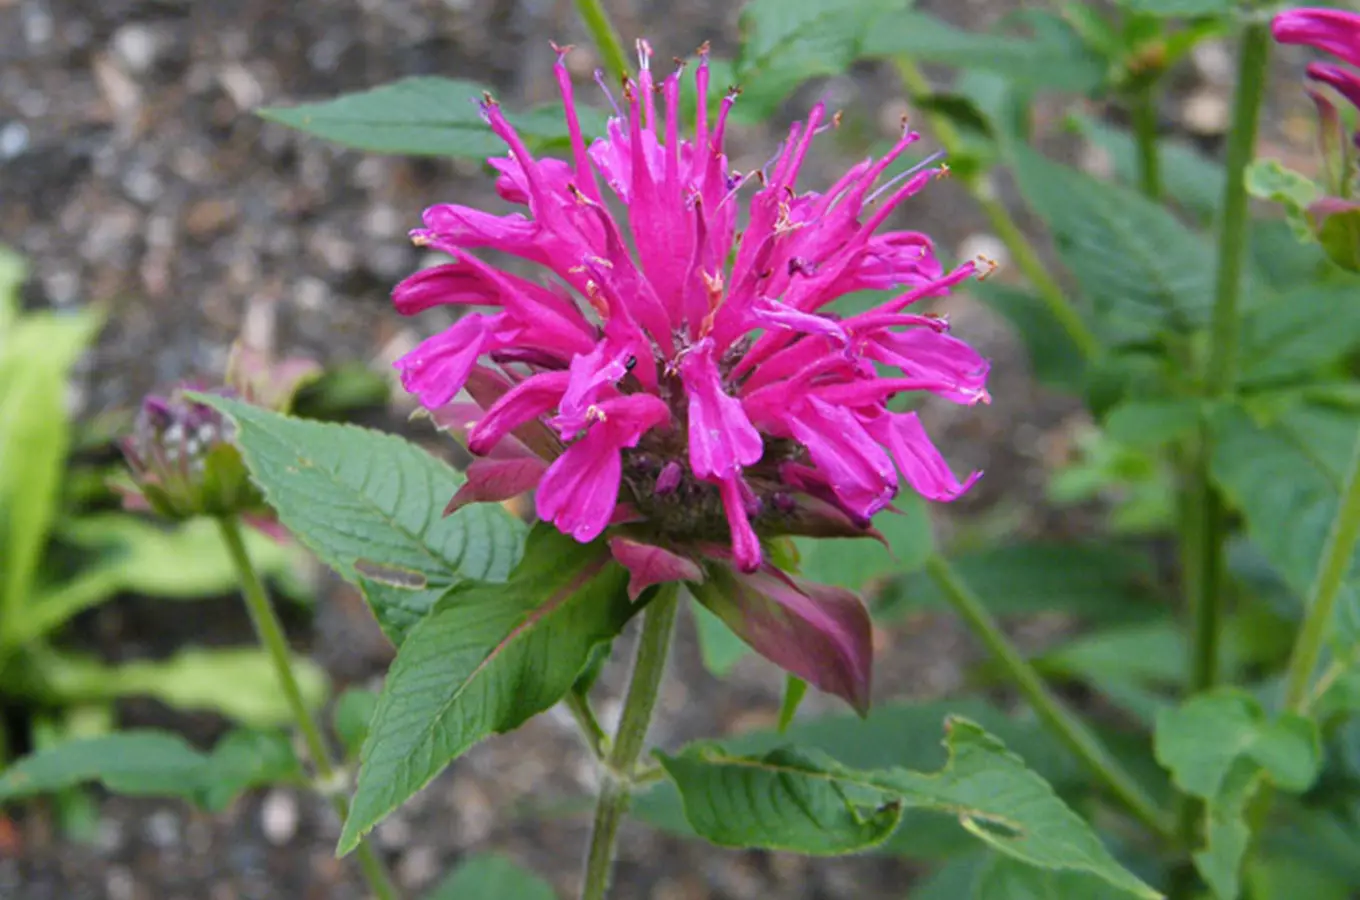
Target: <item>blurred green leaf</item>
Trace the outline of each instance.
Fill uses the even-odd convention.
[[[969,290],[1006,318],[1016,330],[1026,349],[1034,376],[1044,385],[1059,390],[1074,392],[1079,391],[1085,376],[1086,364],[1081,353],[1064,328],[1037,296],[1023,289],[988,281],[969,284]]]
[[[1137,449],[1155,449],[1189,436],[1201,422],[1201,401],[1187,398],[1169,398],[1160,400],[1134,400],[1120,404],[1110,411],[1104,422],[1108,434],[1121,443]]]
[[[895,827],[904,807],[936,809],[959,816],[967,831],[1000,852],[1042,869],[1086,871],[1131,894],[1153,898],[1161,896],[1120,866],[1087,824],[1059,799],[1050,786],[996,738],[968,720],[951,716],[945,725],[949,762],[938,773],[922,774],[899,767],[867,771],[851,769],[818,752],[782,747],[758,757],[732,757],[714,745],[695,745],[674,756],[660,755],[664,767],[680,789],[687,819],[700,835],[722,846],[775,848],[820,855],[863,849],[882,842]]]
[[[336,702],[333,716],[334,728],[349,758],[357,758],[363,743],[367,737],[370,723],[378,703],[379,697],[378,692],[362,689],[352,688],[343,692]]]
[[[1202,221],[1207,221],[1212,218],[1220,203],[1225,176],[1221,165],[1205,156],[1189,143],[1174,139],[1163,139],[1158,144],[1162,179],[1167,197]],[[1115,127],[1087,115],[1073,114],[1068,120],[1078,132],[1096,147],[1109,154],[1117,178],[1124,185],[1132,187],[1138,184],[1138,153],[1134,136],[1126,129]]]
[[[987,601],[990,610],[999,615],[1030,615],[1043,612],[1064,612],[1095,622],[1133,622],[1162,612],[1154,596],[1155,576],[1151,560],[1143,553],[1113,544],[1038,542],[991,548],[950,558],[951,564],[962,579]],[[933,580],[921,574],[903,580],[880,612],[881,617],[952,608]]]
[[[1279,219],[1253,221],[1250,236],[1252,272],[1262,282],[1278,291],[1287,292],[1306,284],[1321,283],[1344,274],[1330,263],[1321,248],[1313,241],[1300,241],[1287,224]]]
[[[284,783],[299,784],[305,782],[305,773],[288,736],[285,732],[235,730],[219,741],[205,761],[200,777],[199,800],[210,811],[221,811],[227,808],[236,797],[253,788]]]
[[[1234,11],[1237,4],[1236,0],[1118,0],[1118,4],[1129,11],[1169,17],[1225,16]]]
[[[198,788],[198,780],[205,758],[176,734],[145,730],[133,731],[61,743],[19,760],[0,773],[0,803],[52,792],[90,782],[98,782],[117,794],[191,797]]]
[[[555,900],[556,894],[547,882],[518,866],[507,858],[497,854],[486,853],[466,858],[441,884],[425,896],[424,900]]]
[[[1093,303],[1107,339],[1115,344],[1143,342],[1167,332],[1206,324],[1210,308],[1212,268],[1203,262],[1212,255],[1204,240],[1181,224],[1169,211],[1128,189],[1096,179],[1047,159],[1023,144],[1012,149],[1015,173],[1025,198],[1048,225],[1062,259]]]
[[[1050,871],[1025,865],[1017,860],[996,854],[982,870],[971,895],[972,900],[1066,900],[1107,900],[1112,893],[1107,883],[1091,874],[1072,871]]]
[[[1296,900],[1301,897],[1310,900],[1351,900],[1353,894],[1346,882],[1299,859],[1287,856],[1268,856],[1256,854],[1254,859],[1248,860],[1245,876],[1248,897],[1252,900]]]
[[[693,613],[701,658],[706,669],[715,676],[722,677],[728,674],[737,662],[752,652],[747,644],[720,618],[698,602],[686,604]]]
[[[926,13],[913,11],[899,14],[865,35],[861,55],[872,57],[906,56],[916,62],[937,63],[968,69],[988,71],[1003,75],[1014,84],[1083,93],[1096,89],[1105,82],[1106,64],[1089,49],[1069,24],[1054,16],[1030,17],[1032,36],[1022,37],[1011,34],[996,34],[958,29],[939,18]]]
[[[1341,280],[1325,284],[1304,284],[1284,293],[1248,314],[1242,322],[1242,382],[1248,386],[1285,381],[1313,374],[1337,362],[1360,345],[1360,281],[1347,277]]]
[[[27,276],[27,267],[23,259],[4,245],[0,244],[0,338],[6,335],[19,313],[19,291]]]
[[[100,324],[98,317],[88,312],[74,315],[42,314],[26,316],[0,334],[0,559],[0,650],[18,641],[17,631],[25,625],[35,577],[57,515],[71,432],[67,408],[68,372],[92,340]]]
[[[869,538],[797,538],[801,574],[812,581],[836,585],[858,591],[881,579],[919,570],[933,552],[934,544],[926,502],[916,495],[904,492],[895,505],[903,512],[882,511],[874,518],[873,524],[882,534],[888,546]]]
[[[1308,215],[1308,207],[1321,196],[1321,190],[1310,178],[1285,166],[1277,160],[1257,159],[1250,164],[1245,173],[1246,187],[1251,196],[1279,204],[1284,207],[1291,228],[1299,240],[1310,240],[1312,230]]]
[[[1360,426],[1360,418],[1354,412],[1315,406],[1299,406],[1279,412],[1269,421],[1256,421],[1244,410],[1235,406],[1218,411],[1210,421],[1215,438],[1210,470],[1217,484],[1244,518],[1247,534],[1298,597],[1307,595],[1336,512],[1341,485]],[[1338,597],[1333,638],[1344,647],[1360,643],[1360,595],[1357,591],[1357,571],[1354,560]]]
[[[483,120],[478,106],[488,88],[478,83],[432,76],[421,76],[321,101],[286,107],[265,107],[256,111],[261,117],[351,148],[386,154],[480,159],[505,153],[505,146]],[[532,147],[566,139],[566,125],[559,106],[553,105],[544,109],[506,115]],[[588,106],[579,106],[583,130],[588,139],[603,133],[603,116]]]

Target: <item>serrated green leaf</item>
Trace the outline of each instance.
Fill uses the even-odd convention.
[[[1205,222],[1212,217],[1220,204],[1225,176],[1221,165],[1203,154],[1190,143],[1174,139],[1165,139],[1158,142],[1160,169],[1166,195],[1181,207]],[[1132,187],[1138,184],[1138,152],[1134,136],[1126,129],[1115,127],[1089,116],[1077,114],[1068,118],[1076,130],[1098,148],[1109,154],[1116,178],[1125,185]]]
[[[800,558],[800,574],[812,581],[831,584],[857,591],[885,578],[920,570],[934,550],[933,536],[926,504],[918,495],[911,494],[900,497],[896,505],[902,512],[883,511],[874,518],[873,524],[882,534],[887,546],[870,538],[795,538]]]
[[[796,86],[813,77],[844,72],[853,61],[864,54],[863,42],[885,15],[896,15],[909,4],[903,0],[753,0],[742,8],[740,20],[742,43],[735,62],[735,75],[744,92],[738,105],[754,106],[759,114],[769,114]]]
[[[236,730],[220,740],[205,761],[200,776],[199,800],[206,809],[215,812],[225,810],[238,795],[257,787],[286,783],[301,783],[306,777],[288,734],[276,731],[272,732]]]
[[[938,63],[968,69],[988,71],[1006,76],[1013,84],[1083,93],[1103,85],[1107,71],[1105,63],[1085,46],[1076,33],[1062,20],[1032,20],[1035,34],[1029,38],[962,30],[926,13],[913,11],[896,15],[890,21],[866,34],[862,49],[863,56],[876,57],[907,56],[918,62]]]
[[[349,757],[357,757],[369,731],[369,725],[376,710],[379,697],[378,692],[355,688],[347,689],[337,700],[333,714],[334,729]]]
[[[1286,292],[1248,314],[1242,324],[1242,384],[1252,386],[1301,378],[1335,364],[1360,344],[1360,283],[1347,276],[1341,281],[1328,284],[1304,284]]]
[[[424,451],[400,438],[353,426],[292,419],[233,400],[203,395],[200,399],[232,417],[238,425],[238,441],[252,475],[289,531],[345,578],[360,585],[385,632],[396,643],[452,587],[473,580],[502,582],[520,557],[524,526],[496,504],[474,504],[446,517],[442,511],[463,480],[457,472]],[[361,575],[356,566],[365,561],[416,575],[423,587],[396,587]]]
[[[424,900],[555,900],[556,894],[547,882],[520,867],[503,855],[488,853],[468,858],[437,887],[425,896]]]
[[[1052,788],[990,734],[969,721],[954,717],[947,722],[948,765],[938,773],[924,774],[897,768],[872,771],[851,770],[823,754],[783,747],[759,757],[733,757],[714,747],[699,745],[674,756],[661,755],[662,764],[680,789],[689,823],[703,836],[719,845],[784,849],[813,854],[848,852],[880,844],[896,826],[903,808],[935,809],[956,816],[973,835],[1000,852],[1040,868],[1086,872],[1136,896],[1155,898],[1161,895],[1122,868],[1087,825],[1053,793]]]
[[[568,691],[598,645],[614,638],[635,610],[624,589],[626,572],[610,560],[602,544],[583,545],[542,523],[531,533],[523,560],[505,584],[473,584],[452,590],[409,634],[389,672],[362,754],[363,762],[352,807],[340,841],[340,852],[351,852],[365,832],[431,780],[446,765],[482,738],[516,728],[530,717],[551,707]]]
[[[423,75],[322,101],[287,107],[267,107],[257,111],[261,117],[345,146],[377,153],[481,159],[506,152],[504,143],[494,135],[481,116],[478,104],[488,89],[477,82]],[[531,146],[563,141],[568,135],[561,107],[556,105],[507,116]],[[603,133],[603,117],[588,106],[577,107],[587,139]]]
[[[1269,423],[1256,422],[1244,409],[1233,407],[1221,410],[1210,419],[1215,442],[1210,471],[1216,483],[1244,518],[1247,534],[1298,597],[1307,595],[1336,513],[1343,478],[1360,425],[1360,417],[1349,411],[1313,406],[1299,406],[1282,411]],[[1354,559],[1338,596],[1333,639],[1342,647],[1360,642],[1360,572]]]
[[[1008,320],[1015,329],[1026,349],[1034,376],[1041,383],[1054,389],[1072,392],[1078,391],[1084,382],[1087,365],[1080,350],[1060,323],[1038,297],[1024,290],[993,281],[972,283],[968,289]]]
[[[1212,254],[1202,237],[1190,231],[1167,210],[1131,190],[1099,180],[1052,161],[1024,145],[1017,145],[1012,152],[1015,174],[1025,198],[1048,226],[1063,260],[1093,304],[1106,336],[1113,343],[1148,341],[1164,331],[1202,325],[1208,321],[1212,295],[1212,267],[1203,264]]]
[[[951,558],[951,565],[979,595],[986,598],[990,609],[996,614],[1019,615],[1058,611],[1100,622],[1126,622],[1149,618],[1160,611],[1154,600],[1155,575],[1152,562],[1145,553],[1113,544],[1038,542],[991,548]],[[922,574],[903,579],[879,614],[884,617],[921,611],[952,608],[933,580]]]
[[[1232,12],[1237,4],[1235,0],[1119,0],[1119,5],[1132,12],[1168,17],[1225,16]]]
[[[0,773],[0,803],[52,792],[90,782],[99,782],[113,792],[130,795],[191,797],[198,790],[200,773],[206,759],[177,735],[165,732],[141,730],[61,743],[19,760]]]

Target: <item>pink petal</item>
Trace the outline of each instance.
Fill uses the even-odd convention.
[[[868,613],[855,593],[790,577],[768,566],[755,574],[740,575],[721,565],[710,566],[708,581],[692,589],[695,597],[733,629],[748,645],[775,664],[824,691],[842,697],[863,716],[869,708],[872,665],[872,626]]]
[[[903,331],[880,331],[872,336],[864,351],[870,358],[899,367],[906,376],[948,385],[948,390],[936,390],[937,394],[955,402],[972,404],[989,399],[985,386],[989,363],[969,345],[953,336],[924,328],[914,328]]]
[[[758,538],[749,521],[746,498],[742,489],[743,485],[739,475],[733,475],[719,481],[718,486],[725,513],[729,523],[732,547],[732,556],[739,569],[745,572],[755,571],[762,563],[762,552]]]
[[[680,556],[660,547],[623,537],[613,537],[609,542],[611,552],[615,560],[629,570],[630,576],[628,589],[630,598],[635,601],[642,592],[652,585],[676,581],[700,582],[704,579],[702,569],[693,560]]]
[[[1276,41],[1286,44],[1305,44],[1332,54],[1354,65],[1360,65],[1360,14],[1341,10],[1317,8],[1301,8],[1283,11],[1272,20],[1272,31]]]
[[[566,389],[569,376],[568,372],[550,371],[531,376],[501,396],[471,428],[467,448],[474,454],[485,455],[507,435],[526,423],[533,421],[557,405]]]
[[[446,405],[462,389],[485,346],[491,331],[491,319],[480,314],[468,314],[444,331],[424,341],[413,350],[396,361],[394,366],[399,370],[403,387],[410,393],[415,394],[426,409],[435,409]]]
[[[973,473],[961,484],[927,434],[915,413],[885,413],[865,424],[880,442],[889,448],[904,477],[920,495],[928,499],[945,502],[959,498],[981,475],[981,471]]]
[[[548,467],[546,462],[536,457],[521,457],[506,459],[477,459],[472,461],[466,472],[466,480],[446,506],[444,516],[450,515],[468,504],[480,502],[501,502],[520,495],[536,486]]]
[[[806,405],[795,415],[788,417],[787,422],[794,436],[807,447],[812,460],[835,492],[855,515],[868,519],[890,502],[896,493],[897,480],[892,461],[849,410],[809,397]]]
[[[714,347],[711,339],[705,338],[686,352],[679,366],[688,399],[689,452],[692,471],[701,479],[728,478],[739,472],[742,466],[753,465],[763,454],[762,438],[745,413],[740,401],[725,392],[713,353]]]
[[[536,499],[537,513],[540,519],[551,521],[564,533],[583,543],[591,542],[608,526],[618,497],[622,466],[620,450],[612,443],[608,430],[596,428],[567,449],[551,466],[541,479]]]
[[[392,297],[397,311],[403,315],[412,315],[439,305],[475,305],[500,306],[499,290],[476,273],[459,264],[450,263],[430,267],[417,272],[400,282],[393,290]]]

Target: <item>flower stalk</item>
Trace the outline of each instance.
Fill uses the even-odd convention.
[[[234,515],[216,517],[220,533],[240,580],[243,599],[260,643],[269,656],[280,688],[291,711],[320,784],[330,786],[336,785],[337,771],[320,727],[304,699],[294,671],[282,625],[246,549],[239,522]],[[399,894],[390,876],[371,845],[363,840],[356,851],[356,858],[372,893],[379,900],[397,900]],[[332,791],[329,798],[342,820],[348,816],[348,801],[344,795]]]
[[[576,5],[579,15],[589,31],[598,49],[609,72],[618,79],[626,78],[630,73],[630,68],[619,36],[603,7],[600,0],[576,0]]]
[[[604,784],[597,803],[581,893],[582,900],[604,900],[607,894],[619,828],[628,808],[635,783],[638,761],[645,744],[665,668],[678,608],[678,587],[672,583],[660,587],[645,611],[642,631],[638,641],[634,667],[616,735],[608,752],[604,769]]]
[[[1169,840],[1174,836],[1170,822],[1143,788],[1108,752],[1089,728],[1052,693],[1039,674],[1011,643],[983,603],[944,558],[936,553],[926,562],[926,571],[954,608],[1001,666],[1041,719],[1058,738],[1130,813],[1160,837]]]

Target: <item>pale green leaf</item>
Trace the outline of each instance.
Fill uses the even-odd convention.
[[[1205,241],[1178,221],[1169,211],[1127,188],[1105,182],[1047,159],[1027,146],[1017,145],[1012,154],[1016,177],[1027,201],[1048,225],[1063,260],[1093,304],[1108,337],[1117,341],[1139,342],[1167,331],[1202,325],[1208,321],[1212,295],[1212,268],[1203,262],[1212,256]]]
[[[206,760],[199,778],[200,786],[199,801],[210,811],[225,810],[237,796],[253,788],[284,783],[297,784],[305,781],[305,773],[287,733],[238,730],[230,733],[218,742]]]
[[[1236,0],[1119,0],[1119,5],[1133,12],[1170,17],[1223,16],[1232,12],[1237,4]]]
[[[352,757],[357,757],[369,731],[369,726],[378,703],[379,696],[376,692],[357,688],[351,688],[342,693],[336,702],[333,714],[334,728],[347,754]]]
[[[56,791],[90,782],[98,782],[117,794],[191,797],[197,791],[205,757],[193,749],[179,736],[165,732],[144,730],[123,732],[105,736],[61,743],[19,760],[0,773],[0,803]]]
[[[340,842],[341,852],[352,851],[363,834],[432,779],[447,764],[484,737],[516,728],[530,717],[551,707],[564,695],[587,664],[595,647],[614,638],[635,610],[624,589],[625,571],[610,561],[601,545],[583,545],[542,523],[532,533],[523,561],[505,584],[474,584],[453,590],[410,632],[389,672],[363,751],[357,790]]]
[[[463,480],[458,473],[423,450],[399,438],[352,426],[291,419],[244,403],[206,395],[201,398],[231,416],[239,426],[238,440],[253,476],[289,531],[344,577],[361,585],[383,629],[396,643],[452,587],[472,580],[503,581],[520,557],[524,526],[496,504],[474,504],[446,517],[442,511]],[[365,563],[397,571],[409,580],[405,586],[395,586],[375,577],[363,577],[357,569]]]
[[[701,658],[707,670],[718,677],[727,675],[737,662],[752,652],[747,644],[721,619],[701,604],[694,602],[686,605],[693,613]]]
[[[702,836],[720,845],[783,849],[812,854],[851,852],[881,843],[896,826],[904,808],[931,809],[955,815],[969,832],[998,851],[1037,867],[1089,873],[1124,891],[1152,899],[1161,896],[1119,865],[1088,825],[1059,799],[1050,786],[994,737],[969,721],[954,717],[947,721],[948,764],[939,773],[925,774],[898,768],[864,771],[851,769],[820,753],[783,747],[759,757],[734,757],[715,747],[699,745],[674,756],[662,756],[662,763],[679,788],[689,822]]]
[[[498,854],[486,853],[466,859],[438,886],[425,896],[423,900],[555,900],[556,894],[546,881],[518,866],[510,860]]]
[[[479,108],[487,87],[474,82],[431,76],[419,76],[326,100],[287,107],[268,107],[257,111],[262,117],[345,146],[378,153],[480,159],[506,153],[506,147],[483,120]],[[540,145],[565,140],[568,133],[560,105],[554,104],[542,109],[508,116],[529,144]],[[588,139],[603,133],[603,118],[590,107],[580,106],[582,125]]]
[[[1162,178],[1166,195],[1178,205],[1202,220],[1211,219],[1220,204],[1225,177],[1223,167],[1217,162],[1207,157],[1191,144],[1177,139],[1163,139],[1158,142]],[[1135,187],[1138,183],[1138,152],[1135,138],[1128,130],[1116,127],[1089,116],[1074,114],[1068,120],[1082,136],[1110,156],[1115,176],[1126,186]]]

